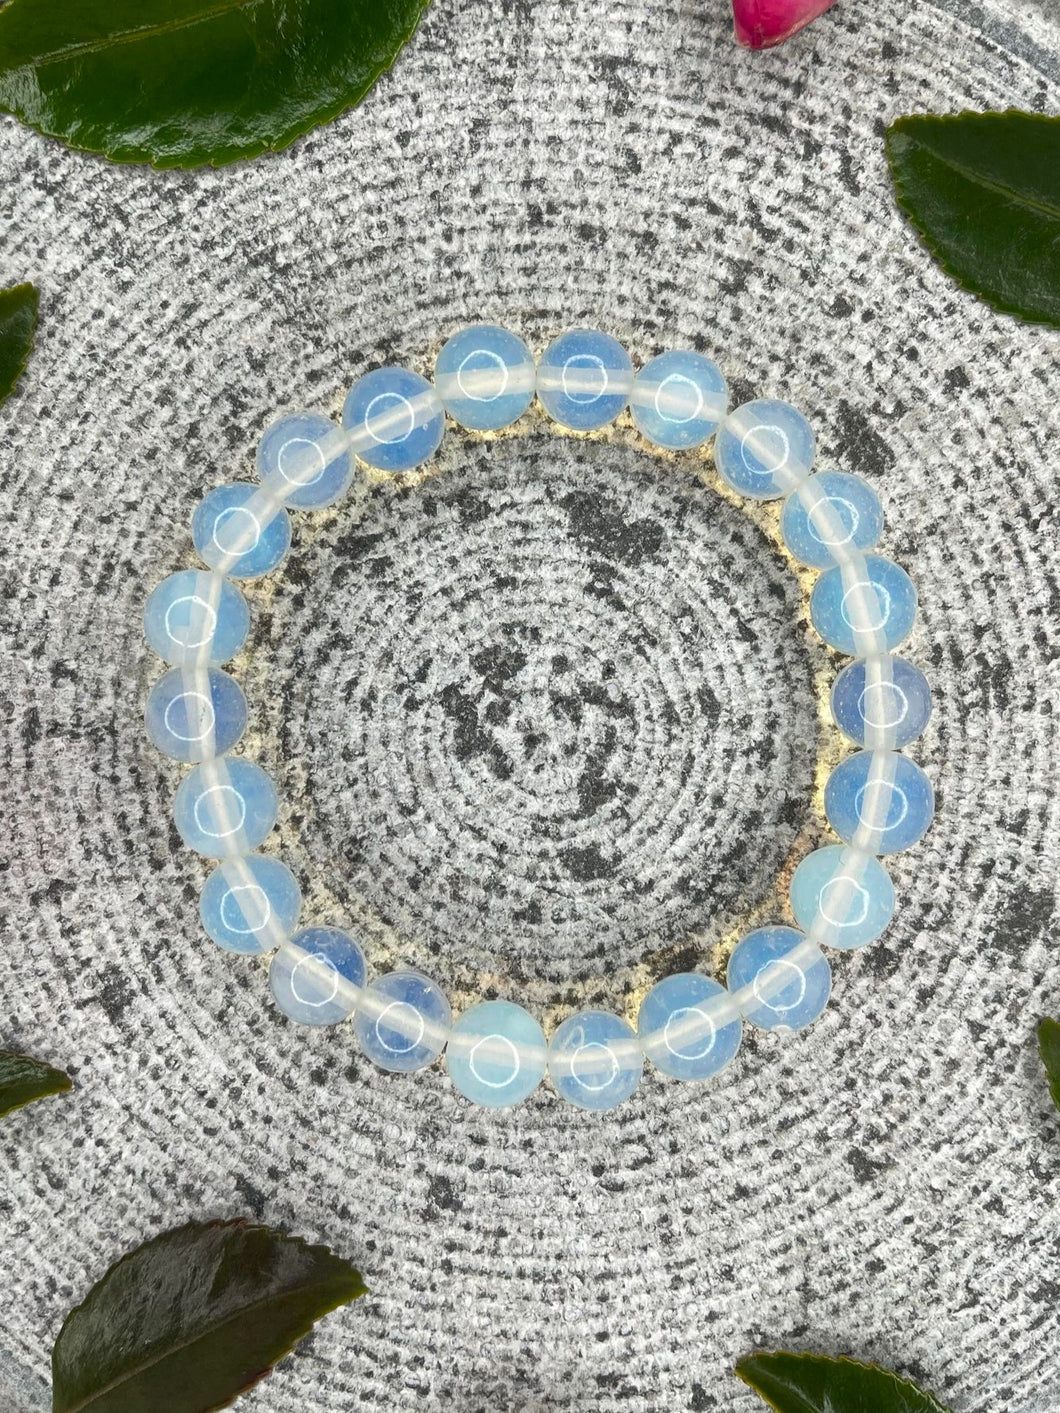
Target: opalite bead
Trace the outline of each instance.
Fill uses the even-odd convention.
[[[204,562],[225,575],[240,579],[253,579],[268,573],[279,566],[287,554],[291,541],[291,526],[288,514],[263,488],[245,483],[231,483],[211,490],[196,507],[192,521],[192,535],[196,550]]]
[[[249,630],[250,618],[248,606],[239,588],[219,574],[206,571],[188,570],[170,575],[152,591],[145,606],[144,626],[147,642],[165,661],[177,667],[217,666],[228,661],[241,649]]]
[[[806,1028],[823,1012],[831,992],[831,969],[823,953],[800,932],[792,928],[776,926],[759,929],[749,934],[737,945],[729,960],[727,977],[730,994],[750,990],[743,1012],[750,1023],[765,1030],[789,1029],[795,1031]]]
[[[826,643],[837,651],[859,657],[885,654],[898,646],[910,633],[916,616],[917,593],[907,574],[896,563],[875,554],[867,554],[827,570],[820,577],[811,594],[810,611],[813,624]]]
[[[392,473],[408,471],[425,461],[437,451],[444,434],[444,413],[441,401],[433,385],[416,373],[400,367],[385,367],[366,374],[356,382],[347,397],[342,412],[343,425],[351,431],[351,447],[365,463],[377,469]]]
[[[706,1080],[720,1073],[736,1056],[742,1040],[742,1022],[724,987],[712,979],[698,973],[685,973],[668,976],[649,991],[641,1006],[638,1019],[638,1032],[644,1052],[658,1070],[680,1080]]]
[[[577,1107],[590,1110],[605,1110],[613,1108],[630,1097],[637,1088],[643,1072],[643,1055],[635,1033],[627,1022],[615,1015],[600,1011],[588,1011],[569,1018],[558,1027],[549,1044],[549,1074],[556,1091],[566,1100]]]
[[[838,675],[831,692],[831,707],[836,724],[845,735],[859,745],[875,750],[900,749],[920,736],[927,727],[932,711],[931,691],[924,674],[912,664],[902,658],[885,655],[852,662]]]
[[[820,569],[828,568],[848,557],[855,550],[865,551],[876,546],[882,533],[884,518],[881,504],[874,490],[860,477],[840,472],[822,472],[810,476],[787,498],[782,512],[781,529],[786,546],[795,558],[805,565]]]
[[[731,412],[720,426],[715,443],[714,456],[717,472],[729,486],[741,495],[760,500],[774,499],[787,495],[809,476],[815,455],[815,438],[809,423],[794,407],[776,400],[758,400],[745,404]]]
[[[271,991],[278,1008],[293,1021],[310,1026],[336,1025],[353,1013],[365,984],[367,969],[363,952],[354,939],[340,929],[328,927],[309,927],[298,932],[276,952],[270,965],[269,978]]]
[[[672,351],[652,359],[635,378],[630,401],[631,414],[638,429],[652,444],[669,449],[688,449],[702,445],[712,437],[728,409],[728,387],[724,376],[712,361],[694,352]]]
[[[278,811],[278,797],[274,784],[266,772],[254,762],[239,757],[220,757],[197,765],[179,786],[174,803],[174,819],[179,833],[187,846],[209,858],[234,857],[252,852],[264,841],[274,825]]]
[[[912,760],[897,752],[861,751],[843,761],[832,772],[825,786],[825,811],[829,822],[840,838],[873,855],[887,855],[909,848],[924,836],[934,816],[934,792],[928,777]]]
[[[431,979],[412,971],[395,971],[378,978],[363,994],[354,1018],[355,1032],[364,1054],[382,1069],[393,1072],[412,1072],[425,1068],[435,1061],[445,1049],[451,1024],[451,1009],[445,994]]]
[[[186,763],[196,763],[225,753],[238,743],[246,727],[248,711],[244,693],[234,678],[217,668],[173,668],[154,684],[147,701],[146,716],[147,734],[156,747],[173,758]]]
[[[545,1075],[548,1051],[544,1033],[535,1019],[523,1008],[507,1001],[488,1001],[476,1005],[459,1017],[452,1029],[446,1055],[447,1068],[455,1087],[468,1098],[486,1107],[504,1107],[518,1103],[536,1089]]]
[[[608,335],[588,329],[575,329],[563,333],[548,346],[539,363],[537,373],[538,396],[548,415],[563,426],[580,432],[598,429],[615,420],[625,408],[631,395],[634,378],[632,361],[622,345]]]
[[[354,460],[348,448],[347,437],[329,417],[310,411],[299,411],[280,418],[265,431],[257,449],[257,465],[262,484],[291,508],[305,510],[324,508],[334,503],[345,493],[353,474]]]
[[[216,867],[206,881],[200,899],[200,915],[205,931],[217,945],[227,951],[247,955],[264,955],[285,943],[295,931],[301,907],[301,890],[291,870],[276,858],[258,854],[225,860]]]
[[[877,939],[891,922],[895,907],[894,889],[886,870],[872,854],[843,845],[830,845],[815,850],[800,863],[791,881],[790,898],[793,913],[801,929],[817,943],[843,950],[855,949]]]
[[[442,348],[436,364],[435,385],[446,411],[463,427],[485,431],[499,430],[514,423],[525,413],[533,399],[536,385],[536,369],[530,351],[521,338],[495,325],[479,324],[464,329],[452,336]]]

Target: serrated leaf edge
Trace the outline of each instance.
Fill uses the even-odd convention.
[[[902,1378],[893,1371],[872,1363],[855,1359],[849,1356],[834,1356],[812,1351],[763,1350],[744,1357],[735,1365],[734,1373],[758,1394],[776,1413],[780,1413],[778,1405],[757,1387],[746,1371],[746,1366],[758,1359],[781,1356],[794,1362],[819,1363],[823,1361],[885,1375],[897,1385],[908,1388],[934,1405],[936,1413],[951,1413],[931,1392],[923,1389],[910,1380]],[[808,1413],[816,1412],[807,1404]]]
[[[321,1253],[335,1260],[343,1260],[326,1246],[307,1242],[304,1238],[293,1236],[262,1223],[251,1222],[243,1218],[189,1222],[161,1233],[127,1252],[107,1270],[91,1288],[83,1301],[68,1312],[58,1333],[53,1349],[53,1373],[55,1356],[69,1322],[88,1305],[99,1288],[121,1267],[143,1253],[145,1249],[183,1232],[202,1232],[213,1229],[262,1231],[281,1236],[286,1243],[299,1246],[311,1254]],[[370,1293],[360,1273],[351,1266],[350,1272],[356,1287],[352,1293],[339,1295],[314,1318],[298,1328],[286,1351],[277,1358],[285,1357],[309,1332],[319,1319],[339,1308]],[[93,1393],[91,1401],[60,1406],[53,1403],[53,1413],[84,1413],[101,1394],[109,1393],[124,1381],[119,1379]],[[277,1360],[257,1372],[228,1399],[202,1412],[209,1413],[227,1407],[237,1397],[269,1374]],[[212,1328],[211,1333],[222,1330],[226,1325],[259,1306],[268,1305],[274,1296],[250,1303]],[[144,1368],[154,1367],[176,1350],[191,1347],[197,1340],[191,1339],[175,1345],[163,1355],[140,1366]],[[293,1295],[299,1290],[314,1288],[306,1285],[287,1293]],[[332,1284],[339,1285],[337,1276]]]
[[[1031,311],[1000,296],[988,295],[972,284],[950,264],[944,251],[919,222],[906,187],[895,166],[893,138],[904,134],[904,125],[913,120],[926,117],[945,124],[956,123],[968,118],[1002,119],[1014,115],[1046,118],[1052,115],[1041,115],[1011,107],[1004,110],[979,111],[966,109],[954,114],[904,114],[886,128],[884,142],[886,158],[897,204],[922,245],[947,276],[960,288],[996,312],[1015,317],[1026,323],[1042,327],[1060,328],[1060,320]]]

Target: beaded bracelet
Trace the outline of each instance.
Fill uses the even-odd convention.
[[[635,375],[628,353],[610,336],[579,328],[552,341],[537,366],[522,339],[495,326],[476,325],[457,332],[440,350],[433,384],[411,371],[387,366],[362,376],[345,399],[341,427],[313,411],[285,415],[266,430],[256,453],[260,482],[224,484],[208,493],[192,514],[193,545],[208,569],[175,572],[151,593],[145,612],[146,640],[172,667],[150,690],[146,716],[148,736],[167,755],[194,767],[177,790],[173,817],[186,845],[218,863],[202,889],[200,913],[206,933],[228,952],[271,956],[270,987],[278,1009],[295,1021],[320,1027],[351,1018],[361,1048],[380,1068],[396,1072],[423,1069],[443,1055],[456,1089],[479,1104],[500,1108],[526,1098],[548,1074],[558,1094],[582,1109],[609,1109],[635,1092],[647,1057],[659,1071],[680,1080],[709,1080],[734,1060],[745,1021],[766,1030],[803,1030],[821,1014],[831,993],[831,969],[821,947],[851,950],[878,938],[894,914],[894,890],[879,858],[915,845],[932,821],[935,800],[929,779],[900,749],[921,735],[931,715],[930,691],[922,672],[893,652],[912,629],[918,598],[901,567],[874,552],[884,525],[879,499],[863,479],[841,472],[811,472],[816,442],[805,417],[782,401],[753,401],[729,413],[727,382],[713,362],[693,352],[664,352]],[[713,444],[715,469],[732,492],[759,501],[782,499],[781,534],[794,560],[820,573],[810,598],[810,620],[829,648],[852,658],[833,684],[830,707],[838,729],[859,748],[832,771],[825,788],[825,816],[841,842],[817,848],[800,863],[790,883],[790,905],[796,924],[758,927],[740,940],[728,960],[726,986],[699,972],[668,976],[646,994],[634,1028],[617,1014],[592,1009],[564,1021],[549,1039],[529,1011],[504,999],[481,1002],[455,1019],[438,984],[414,970],[394,970],[370,982],[363,949],[347,931],[299,923],[301,892],[292,872],[275,857],[258,852],[278,818],[277,788],[259,764],[231,753],[247,727],[247,702],[237,682],[221,669],[246,641],[250,611],[237,583],[277,570],[291,545],[290,511],[329,507],[347,491],[357,459],[380,472],[405,473],[435,454],[449,418],[473,432],[496,432],[526,414],[536,395],[549,418],[574,433],[600,429],[629,409],[636,430],[654,447],[686,452]]]

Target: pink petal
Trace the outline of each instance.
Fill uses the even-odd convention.
[[[836,0],[733,0],[733,7],[737,39],[740,44],[753,49],[771,47],[781,43],[811,22],[834,4]]]

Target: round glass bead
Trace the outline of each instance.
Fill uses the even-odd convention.
[[[815,850],[800,863],[791,881],[790,898],[793,913],[801,929],[820,944],[843,950],[853,950],[877,939],[891,922],[895,907],[894,887],[887,872],[873,855],[843,845],[830,845]]]
[[[146,714],[147,735],[156,747],[171,757],[186,763],[195,763],[222,755],[236,745],[245,730],[248,712],[244,693],[234,678],[217,668],[173,668],[154,684],[147,701]]]
[[[239,588],[218,574],[206,571],[188,570],[170,575],[152,591],[145,606],[144,621],[145,636],[152,649],[167,662],[177,667],[217,666],[230,660],[244,644],[250,625],[249,609]]]
[[[810,611],[813,624],[826,643],[837,651],[858,657],[885,654],[897,646],[910,634],[918,607],[916,590],[905,571],[891,561],[875,554],[869,554],[825,571],[818,580],[811,594]]]
[[[735,948],[729,960],[727,978],[730,992],[735,993],[749,987],[752,999],[743,1012],[750,1023],[765,1030],[802,1030],[817,1019],[825,1008],[831,991],[831,968],[818,948],[810,948],[803,933],[792,928],[776,926],[759,929],[747,935]]]
[[[861,751],[843,761],[832,772],[825,786],[825,811],[829,822],[841,839],[871,854],[887,855],[909,848],[924,836],[934,816],[934,792],[930,781],[922,769],[907,757],[897,752]]]
[[[931,691],[924,674],[912,664],[899,657],[882,656],[851,662],[837,677],[831,693],[831,708],[836,725],[852,741],[870,749],[900,749],[920,736],[927,727],[932,711]]]
[[[293,1021],[309,1026],[327,1026],[339,1023],[352,1014],[359,1000],[367,975],[365,958],[359,945],[344,930],[328,927],[309,927],[298,932],[274,954],[269,971],[270,988],[278,1008]]]
[[[397,367],[385,367],[366,374],[355,383],[345,401],[342,414],[342,424],[352,432],[352,447],[365,464],[386,472],[405,472],[424,462],[436,452],[444,436],[444,411],[436,390],[427,380],[410,370]]]
[[[276,858],[258,854],[251,854],[243,857],[225,860],[216,867],[206,881],[200,899],[200,916],[205,930],[214,942],[226,951],[247,955],[262,955],[275,949],[288,940],[295,930],[301,908],[301,890],[291,870]]]
[[[874,490],[860,477],[840,472],[821,472],[808,477],[785,501],[781,521],[781,531],[787,548],[798,561],[813,568],[826,569],[848,557],[851,551],[863,551],[876,547],[883,529],[884,519],[881,503]]]
[[[334,503],[345,493],[353,474],[354,461],[347,445],[347,438],[330,418],[311,411],[299,411],[277,419],[265,432],[257,449],[257,465],[262,484],[291,508],[305,510],[324,508]]]
[[[739,1014],[734,1014],[725,987],[698,972],[670,975],[651,989],[641,1005],[638,1020],[638,1033],[645,1053],[659,1071],[680,1080],[706,1080],[720,1073],[736,1056],[742,1041],[742,1022]]]
[[[266,772],[254,762],[238,757],[221,757],[196,765],[179,787],[174,804],[174,821],[184,843],[202,855],[212,858],[234,857],[254,851],[271,831],[278,813],[278,797],[274,784]]]
[[[537,373],[538,396],[548,415],[563,426],[578,431],[594,430],[614,421],[627,406],[633,386],[633,365],[628,353],[615,339],[603,333],[585,329],[575,329],[563,333],[548,346],[539,363]]]
[[[525,413],[533,399],[536,383],[536,371],[531,353],[521,338],[495,325],[479,324],[464,329],[452,336],[442,348],[436,364],[435,385],[446,411],[463,427],[485,431],[499,430],[514,423]]]
[[[206,495],[195,509],[192,520],[192,535],[196,551],[207,564],[228,576],[239,579],[253,579],[268,573],[280,565],[287,554],[291,541],[291,526],[289,516],[282,506],[275,503],[263,489],[247,483],[232,483],[215,488]]]
[[[630,401],[631,414],[639,431],[653,444],[667,449],[687,449],[702,445],[714,435],[728,408],[728,387],[724,376],[712,361],[694,352],[671,351],[652,359],[635,378]]]
[[[450,1005],[443,991],[429,978],[413,971],[395,971],[380,977],[367,989],[358,1006],[354,1020],[355,1033],[365,1055],[382,1069],[393,1072],[413,1072],[431,1065],[445,1050],[452,1018]]]
[[[549,1045],[549,1074],[556,1091],[574,1106],[589,1110],[605,1110],[613,1108],[630,1097],[638,1087],[643,1071],[643,1054],[632,1027],[618,1016],[603,1011],[588,1011],[571,1017],[557,1028]]]
[[[775,499],[788,494],[809,476],[815,455],[815,438],[809,423],[794,407],[777,400],[758,400],[743,405],[728,414],[717,433],[714,451],[716,469],[723,480],[740,495],[761,500]]]
[[[447,1067],[454,1086],[467,1098],[485,1107],[504,1107],[520,1102],[536,1089],[544,1077],[548,1052],[544,1033],[538,1023],[526,1010],[512,1003],[498,1000],[480,1003],[461,1015],[452,1027],[446,1057]]]

